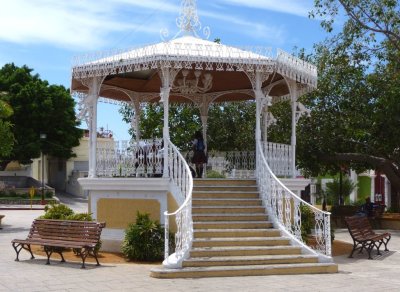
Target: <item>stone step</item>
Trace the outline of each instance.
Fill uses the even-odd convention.
[[[290,244],[290,240],[288,238],[280,237],[254,237],[252,238],[207,238],[195,239],[192,244],[192,248],[203,247],[222,247],[243,246],[277,246],[275,245],[285,246]]]
[[[192,206],[261,206],[263,202],[259,199],[219,199],[215,198],[217,199],[193,199],[192,202]]]
[[[194,200],[195,199],[259,199],[259,194],[258,192],[250,191],[238,191],[240,192],[232,191],[193,191],[192,195]]]
[[[223,191],[223,192],[227,191],[242,192],[242,191],[247,192],[251,191],[253,192],[257,192],[258,190],[257,184],[252,186],[250,185],[246,186],[236,185],[201,185],[199,186],[194,186],[193,190],[196,192],[207,191],[205,192],[212,191]]]
[[[259,221],[268,220],[268,216],[267,215],[262,213],[254,214],[227,214],[221,213],[223,214],[193,214],[192,218],[194,222],[203,221]]]
[[[249,214],[258,213],[265,213],[265,208],[262,206],[208,206],[193,206],[192,209],[192,214],[216,214],[220,213],[233,214],[245,214],[251,213]]]
[[[210,257],[233,256],[248,256],[271,255],[286,255],[301,254],[301,248],[293,246],[288,246],[261,246],[237,247],[212,247],[192,248],[190,252],[190,257]]]
[[[194,182],[194,187],[201,186],[234,186],[252,186],[257,185],[256,180],[254,179],[195,179]]]
[[[191,278],[214,277],[252,276],[295,274],[306,274],[329,273],[337,273],[338,269],[338,265],[331,263],[300,263],[298,264],[284,264],[262,265],[236,266],[198,267],[188,267],[181,269],[177,269],[155,268],[151,270],[150,276],[157,278]]]
[[[252,265],[259,265],[282,264],[305,263],[318,263],[318,257],[314,255],[262,255],[260,256],[241,256],[219,257],[206,257],[190,258],[184,261],[182,265],[184,267],[198,267],[221,266],[229,266]]]
[[[194,232],[194,238],[209,238],[242,237],[277,237],[281,235],[280,231],[277,229],[195,229]]]
[[[266,221],[230,221],[226,222],[214,221],[206,222],[208,221],[203,221],[199,222],[193,222],[193,225],[194,229],[236,229],[240,228],[247,229],[255,229],[260,228],[264,229],[267,228],[271,228],[273,227],[272,222]]]

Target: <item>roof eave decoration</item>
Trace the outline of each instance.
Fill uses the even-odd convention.
[[[315,66],[279,49],[274,57],[271,48],[263,48],[257,47],[240,49],[242,48],[231,47],[207,41],[197,41],[198,39],[191,37],[182,37],[186,42],[179,42],[180,39],[173,41],[161,43],[123,52],[96,53],[89,55],[80,56],[75,58],[71,76],[75,79],[83,79],[98,76],[105,76],[129,72],[165,68],[205,70],[230,71],[247,71],[276,72],[282,75],[315,88],[317,85],[317,70]],[[193,39],[195,42],[191,44],[189,38]]]

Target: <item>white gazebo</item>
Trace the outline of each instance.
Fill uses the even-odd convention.
[[[209,105],[216,102],[230,102],[248,100],[254,100],[256,104],[256,165],[255,174],[261,195],[265,197],[266,208],[277,214],[276,222],[291,236],[301,244],[299,233],[301,221],[299,217],[299,206],[304,203],[277,179],[271,168],[275,162],[277,167],[286,164],[285,176],[295,177],[296,124],[299,116],[307,111],[298,101],[298,97],[317,88],[317,71],[315,66],[281,50],[274,52],[269,48],[249,47],[243,48],[233,47],[199,38],[196,33],[201,27],[197,14],[196,1],[182,1],[182,10],[177,22],[180,30],[180,36],[171,40],[130,50],[89,55],[76,59],[72,71],[71,92],[80,99],[81,118],[86,119],[90,134],[89,177],[79,180],[84,189],[89,190],[90,202],[90,210],[98,219],[100,204],[104,217],[111,214],[106,209],[118,208],[112,204],[112,199],[122,199],[155,200],[159,203],[160,222],[168,227],[170,214],[162,215],[165,211],[174,212],[177,218],[177,250],[170,262],[178,263],[186,256],[192,240],[191,215],[191,196],[193,181],[187,164],[179,152],[169,139],[170,127],[168,123],[169,105],[173,103],[182,103],[191,104],[199,108],[203,127],[203,137],[206,137],[208,112]],[[135,177],[115,178],[98,174],[107,172],[107,163],[101,162],[98,156],[101,151],[97,144],[97,104],[100,98],[130,104],[135,111],[135,117],[132,122],[138,140],[140,140],[139,120],[142,103],[162,103],[164,110],[164,126],[162,142],[153,143],[159,151],[164,146],[161,158],[160,151],[152,153],[161,177],[148,179]],[[281,159],[272,153],[277,150],[267,143],[266,128],[273,118],[268,111],[269,105],[282,100],[290,100],[292,107],[292,122],[291,145],[287,146],[286,159]],[[317,250],[330,258],[330,247],[329,216],[325,213],[313,209],[318,223]],[[112,223],[108,235],[112,238],[121,237],[121,228],[113,230]],[[276,200],[286,200],[286,209],[276,209]],[[101,205],[101,200],[108,199],[107,204]],[[133,147],[138,147],[139,141],[134,141]]]

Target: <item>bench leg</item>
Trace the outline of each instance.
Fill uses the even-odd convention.
[[[372,260],[371,252],[373,248],[375,245],[373,241],[371,242],[370,243],[367,247],[366,245],[366,247],[368,254],[369,257],[367,258],[370,259]],[[379,253],[379,250],[378,251]]]
[[[31,259],[33,259],[35,258],[31,250],[30,244],[12,243],[12,245],[14,249],[16,252],[16,257],[15,261],[19,261],[19,254],[22,249],[24,249],[28,251],[31,255]]]
[[[89,253],[87,249],[85,248],[84,248],[80,250],[79,255],[80,255],[82,260],[82,264],[81,268],[84,269],[85,267],[85,262],[86,258]]]
[[[385,247],[385,251],[389,251],[387,247],[387,245],[391,238],[391,235],[389,235],[388,238],[386,238],[382,239],[382,243],[383,243]]]
[[[97,263],[97,264],[95,265],[100,266],[100,265],[97,255],[99,254],[95,251],[93,251],[93,255]]]
[[[46,246],[44,246],[44,250],[46,254],[47,258],[46,266],[47,265],[51,264],[50,263],[50,258],[53,252],[53,248]]]

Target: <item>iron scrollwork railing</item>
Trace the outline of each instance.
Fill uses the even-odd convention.
[[[168,155],[169,175],[171,182],[171,191],[180,206],[175,212],[171,213],[165,212],[165,259],[163,263],[164,267],[176,268],[181,267],[182,260],[188,257],[190,249],[192,245],[193,237],[192,202],[193,178],[188,165],[184,158],[176,147],[172,142],[168,140]],[[175,253],[171,255],[169,253],[169,219],[175,217],[176,224],[175,243]]]
[[[130,141],[115,141],[111,140],[107,141],[99,141],[98,143],[96,157],[96,173],[98,177],[115,177],[162,176],[162,146],[162,139],[148,139],[150,140]]]
[[[279,226],[284,232],[302,247],[325,258],[329,260],[331,257],[331,241],[330,218],[330,213],[321,210],[307,203],[287,188],[274,174],[267,163],[261,143],[257,143],[257,177],[258,183],[260,190],[260,195],[266,207],[268,214],[273,222]],[[302,220],[302,209],[308,209],[313,215],[315,242],[308,245],[303,241],[301,232]]]
[[[263,152],[267,161],[269,166],[275,175],[280,176],[288,176],[288,177],[292,176],[292,149],[291,145],[276,143],[267,142],[263,142]]]

